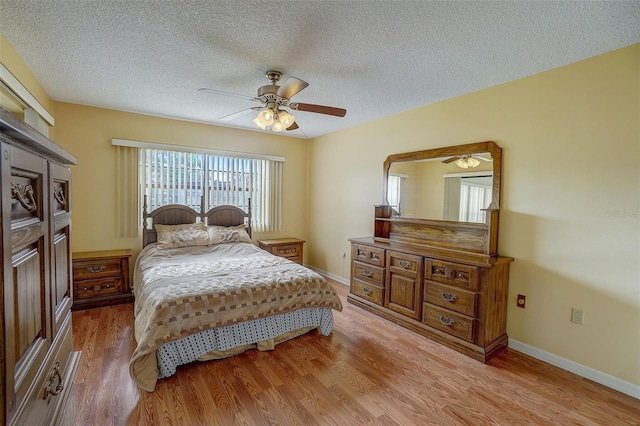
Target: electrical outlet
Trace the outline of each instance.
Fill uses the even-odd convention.
[[[527,296],[518,294],[517,297],[517,307],[521,308],[525,308],[526,302],[526,297]]]
[[[342,252],[342,258],[345,259],[346,259],[346,252]]]
[[[572,308],[572,313],[571,320],[572,322],[581,325],[585,324],[584,323],[584,312],[582,309],[576,308]]]

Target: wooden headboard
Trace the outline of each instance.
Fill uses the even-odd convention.
[[[229,226],[236,226],[244,224],[248,234],[251,236],[251,199],[248,200],[248,210],[246,212],[238,207],[230,205],[224,205],[216,206],[204,213],[204,201],[201,202],[201,212],[197,212],[192,208],[188,206],[179,204],[171,204],[160,207],[151,212],[147,213],[147,197],[145,194],[143,206],[143,247],[149,244],[157,242],[157,234],[154,225],[158,224],[171,225],[187,224],[202,221],[208,225]]]

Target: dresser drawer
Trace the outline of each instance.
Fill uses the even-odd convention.
[[[371,282],[380,286],[384,286],[385,269],[356,261],[354,261],[354,270],[353,274],[355,278],[359,278],[360,279]]]
[[[387,254],[387,261],[388,267],[391,272],[399,273],[412,276],[417,276],[421,270],[422,264],[422,257],[404,253],[388,251]]]
[[[478,267],[430,259],[425,259],[425,279],[463,288],[474,291],[478,289]]]
[[[377,266],[381,267],[385,267],[385,249],[380,248],[357,244],[353,244],[353,259],[358,261]]]
[[[115,258],[113,259],[98,259],[74,260],[73,265],[73,276],[74,280],[94,279],[99,278],[119,276],[123,274],[121,260]]]
[[[476,316],[476,293],[463,290],[456,287],[433,283],[425,280],[424,301],[448,309],[467,315],[474,317]]]
[[[443,309],[425,302],[423,308],[422,322],[427,325],[470,342],[474,342],[475,319],[462,315],[446,309]]]
[[[98,297],[121,293],[122,291],[122,279],[111,277],[112,278],[107,278],[91,280],[87,280],[74,282],[74,298],[78,300],[91,299]]]
[[[384,292],[384,288],[370,283],[362,281],[358,279],[354,278],[351,285],[351,293],[368,300],[377,304],[382,305],[383,301]]]

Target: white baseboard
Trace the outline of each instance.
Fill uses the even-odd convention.
[[[306,267],[313,270],[318,273],[322,275],[330,278],[333,280],[340,282],[340,283],[348,286],[350,285],[349,280],[349,279],[329,273],[329,272],[321,270],[317,268],[310,265],[303,265]]]
[[[508,347],[514,350],[518,351],[585,378],[638,399],[640,399],[640,386],[628,382],[591,368],[523,343],[513,339],[509,339],[508,343]],[[309,265],[305,266],[319,273],[345,285],[349,285],[349,279],[332,274]]]
[[[509,338],[508,347],[573,373],[638,399],[640,399],[640,386],[625,381],[597,370],[591,368],[523,343]]]

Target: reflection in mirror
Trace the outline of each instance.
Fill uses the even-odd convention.
[[[444,157],[395,162],[391,163],[388,171],[387,192],[387,202],[392,208],[394,217],[430,219],[453,221],[485,223],[486,214],[482,209],[488,208],[492,200],[494,163],[490,153],[475,153],[471,156]],[[477,163],[475,167],[463,167],[469,158],[478,159],[471,163]]]

